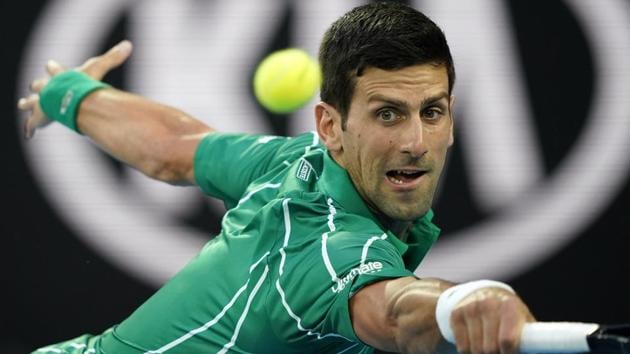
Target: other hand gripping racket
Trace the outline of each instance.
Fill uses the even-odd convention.
[[[630,354],[630,324],[620,325],[602,325],[590,323],[566,322],[536,322],[525,324],[522,333],[520,349],[521,353],[582,353],[586,352],[595,353],[622,354]]]

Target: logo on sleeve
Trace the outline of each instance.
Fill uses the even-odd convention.
[[[64,96],[61,103],[60,110],[60,114],[65,115],[70,104],[72,100],[73,96],[73,92],[72,90],[68,90]]]
[[[343,290],[349,282],[351,282],[356,276],[364,274],[369,274],[379,272],[383,267],[382,263],[377,261],[376,261],[363,264],[350,270],[344,277],[337,280],[336,284],[331,287],[331,289],[335,294]]]

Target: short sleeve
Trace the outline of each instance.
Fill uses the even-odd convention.
[[[336,271],[339,272],[337,284],[335,288],[338,292],[335,300],[332,304],[324,323],[325,327],[333,328],[338,334],[358,340],[354,331],[350,317],[349,301],[352,296],[366,286],[379,281],[402,277],[413,276],[413,272],[407,269],[400,255],[390,243],[382,239],[382,235],[375,235],[365,239],[365,242],[359,242],[353,247],[344,247],[331,251],[331,263],[337,263]],[[355,256],[359,248],[364,256],[359,258]],[[372,240],[370,245],[366,247],[366,244]]]
[[[212,133],[205,137],[199,144],[194,157],[194,170],[195,180],[204,193],[221,199],[230,205],[234,205],[240,198],[251,183],[278,165],[283,164],[285,160],[300,156],[313,141],[312,134],[306,134],[293,138],[274,136],[238,134],[230,133]]]
[[[406,269],[400,256],[391,244],[377,236],[378,240],[369,241],[373,236],[358,235],[347,232],[332,233],[325,243],[307,251],[303,250],[294,256],[288,255],[286,267],[291,271],[285,273],[281,282],[286,297],[293,310],[302,320],[303,326],[322,336],[330,336],[354,342],[359,342],[352,326],[349,309],[349,300],[358,291],[369,284],[383,280],[408,276],[413,276],[412,272]],[[363,258],[365,248],[367,251]],[[366,247],[367,242],[371,243]]]

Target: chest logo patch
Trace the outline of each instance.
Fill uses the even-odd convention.
[[[296,177],[301,180],[308,182],[313,169],[309,162],[304,159],[301,159],[297,170]]]

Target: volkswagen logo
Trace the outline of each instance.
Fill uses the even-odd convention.
[[[460,281],[481,278],[510,279],[557,252],[599,215],[626,181],[630,166],[627,154],[630,149],[630,69],[630,4],[623,0],[567,0],[564,4],[582,30],[593,65],[594,84],[584,124],[568,152],[550,173],[545,173],[544,158],[535,128],[535,113],[528,98],[522,60],[516,46],[514,28],[505,3],[497,1],[450,1],[428,0],[411,3],[429,15],[445,30],[458,70],[456,124],[460,156],[475,207],[489,215],[443,236],[418,270],[418,274]],[[127,32],[137,49],[126,66],[125,89],[183,109],[221,131],[277,133],[251,97],[249,80],[257,61],[286,27],[290,27],[290,43],[315,53],[323,32],[332,21],[359,2],[327,0],[290,3],[268,0],[225,0],[209,2],[160,0],[141,2],[126,0],[89,1],[59,0],[48,2],[29,40],[18,83],[28,82],[41,75],[41,66],[51,57],[71,67],[99,52],[105,39],[122,17],[127,18]],[[85,138],[55,124],[22,146],[35,176],[49,202],[78,236],[107,259],[136,277],[156,286],[163,283],[192,258],[212,235],[187,221],[193,214],[216,220],[223,212],[222,205],[203,196],[194,188],[179,188],[153,181],[125,167],[123,173]],[[314,128],[312,111],[307,107],[282,123],[291,135]],[[444,214],[460,206],[452,205],[439,210]],[[289,26],[278,19],[291,19]]]

